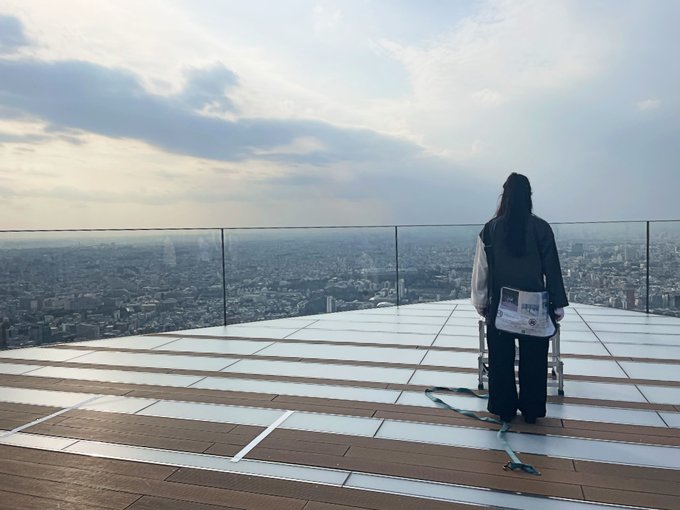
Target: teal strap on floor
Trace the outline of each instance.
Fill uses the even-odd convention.
[[[510,424],[506,422],[493,418],[480,416],[472,411],[456,408],[443,401],[432,393],[462,393],[469,394],[482,399],[488,399],[488,395],[484,394],[479,394],[468,388],[459,388],[433,387],[424,391],[427,397],[438,405],[444,407],[462,415],[476,419],[480,421],[497,424],[501,426],[497,433],[497,437],[503,448],[511,460],[503,466],[505,470],[520,470],[530,474],[540,476],[540,472],[530,464],[523,463],[517,456],[507,440],[506,433],[510,428]]]

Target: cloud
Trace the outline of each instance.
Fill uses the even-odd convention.
[[[247,159],[262,151],[269,152],[265,158],[285,162],[301,162],[322,165],[337,161],[380,160],[417,156],[422,150],[417,145],[365,129],[340,128],[320,121],[296,119],[241,118],[233,120],[204,115],[193,108],[217,102],[223,107],[234,108],[229,99],[221,95],[222,90],[237,83],[236,76],[224,67],[214,67],[203,73],[194,70],[190,75],[185,90],[176,95],[166,96],[151,93],[142,86],[137,76],[129,72],[80,61],[0,60],[0,108],[18,110],[51,124],[52,129],[75,129],[115,138],[126,138],[140,140],[168,152],[215,160],[236,161]],[[275,148],[292,146],[304,139],[317,139],[319,149],[305,152],[286,150],[276,153]]]
[[[0,15],[0,54],[5,54],[14,53],[18,48],[29,45],[30,42],[24,33],[23,26],[21,22],[18,18],[4,15]]]
[[[661,105],[661,101],[658,99],[652,99],[648,99],[642,100],[636,103],[636,106],[639,111],[646,111],[658,109]]]
[[[181,95],[181,100],[190,106],[199,110],[206,108],[210,111],[223,112],[236,110],[235,106],[231,100],[226,94],[226,90],[238,84],[238,76],[221,64],[217,64],[209,69],[193,69],[188,72],[187,80]]]

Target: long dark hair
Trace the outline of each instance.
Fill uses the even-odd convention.
[[[521,256],[525,254],[528,219],[532,213],[533,206],[531,196],[531,184],[526,176],[513,172],[507,179],[503,186],[503,191],[495,218],[500,218],[505,227],[504,243],[513,256]]]

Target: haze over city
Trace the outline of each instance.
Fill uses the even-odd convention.
[[[493,212],[502,181],[511,170],[525,173],[533,181],[536,212],[550,221],[609,220],[676,218],[680,154],[678,30],[679,3],[659,1],[460,1],[250,1],[41,2],[1,0],[0,9],[0,193],[4,204],[0,228],[70,228],[443,223],[484,222]]]

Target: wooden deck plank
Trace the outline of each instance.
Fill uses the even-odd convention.
[[[46,510],[50,509],[67,510],[101,510],[106,507],[92,505],[81,502],[75,503],[47,497],[41,497],[18,493],[3,489],[0,489],[0,510]]]
[[[216,505],[174,500],[166,498],[147,496],[143,496],[125,510],[169,510],[173,509],[182,510],[240,510],[239,508],[231,506]]]
[[[63,500],[67,503],[98,506],[115,510],[123,510],[138,499],[138,495],[100,488],[94,488],[68,483],[44,480],[30,477],[10,475],[0,473],[0,487],[10,488],[12,492],[41,498],[47,495],[52,499]]]
[[[645,508],[651,508],[667,510],[677,510],[680,506],[680,497],[660,494],[647,493],[622,490],[617,490],[589,487],[584,487],[584,492],[587,498],[596,501],[612,504],[632,506],[637,506]]]
[[[246,475],[240,475],[228,473],[206,472],[188,468],[182,468],[168,479],[170,480],[198,486],[211,487],[222,487],[254,493],[274,495],[281,497],[296,497],[311,501],[362,508],[373,510],[412,510],[416,508],[424,510],[477,510],[481,507],[455,503],[435,501],[419,498],[366,491],[356,489],[335,487],[276,479],[267,479]]]
[[[96,458],[64,453],[58,453],[62,459],[72,458],[79,461],[80,467],[67,467],[12,460],[0,464],[0,473],[7,471],[18,474],[12,475],[0,474],[0,487],[4,482],[3,477],[11,476],[16,479],[22,480],[25,485],[48,488],[49,484],[69,480],[69,491],[86,496],[91,493],[106,492],[123,494],[135,501],[142,495],[164,498],[175,500],[212,505],[220,505],[227,502],[234,507],[249,510],[259,510],[267,508],[274,508],[284,510],[301,510],[306,502],[294,496],[284,497],[257,494],[247,491],[231,490],[227,487],[223,488],[215,488],[122,474],[99,471],[91,468]],[[146,468],[153,469],[153,465],[128,461],[122,461],[129,467],[131,472],[142,471]]]

